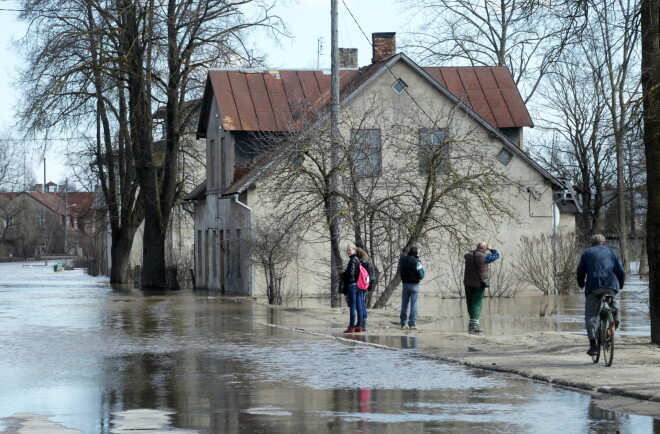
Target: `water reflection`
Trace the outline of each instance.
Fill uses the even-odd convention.
[[[416,336],[391,337],[393,346],[405,351],[397,351],[327,339],[262,325],[289,319],[285,312],[229,298],[180,292],[162,295],[110,290],[102,281],[79,274],[50,273],[31,278],[28,288],[17,278],[0,289],[0,372],[4,373],[0,390],[0,431],[24,431],[32,419],[46,418],[53,427],[87,433],[108,433],[149,430],[215,433],[254,432],[284,433],[299,432],[494,432],[654,432],[653,419],[601,410],[592,403],[590,396],[524,380],[444,364],[417,356]],[[2,268],[0,276],[10,272]]]
[[[584,297],[583,293],[554,296],[546,296],[537,291],[521,294],[514,298],[485,298],[480,323],[486,334],[493,335],[548,331],[584,333]],[[466,331],[468,322],[468,316],[464,299],[444,299],[422,291],[418,300],[419,322],[426,328],[449,331]],[[650,324],[647,307],[644,303],[648,293],[648,282],[635,275],[628,277],[625,288],[619,295],[619,304],[621,312],[621,325],[617,332],[622,336],[649,336]],[[286,306],[291,308],[320,307],[329,307],[329,300],[318,298],[298,298],[286,300]],[[391,300],[395,300],[388,309],[392,313],[398,312],[398,299],[395,294]]]

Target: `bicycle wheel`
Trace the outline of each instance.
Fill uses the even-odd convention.
[[[607,367],[611,366],[613,361],[614,345],[614,327],[610,327],[608,323],[603,337],[603,358],[605,363]]]

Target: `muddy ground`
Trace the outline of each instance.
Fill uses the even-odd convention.
[[[600,405],[608,409],[660,418],[660,346],[651,343],[649,337],[616,337],[615,344],[614,361],[611,367],[606,367],[602,360],[596,365],[586,353],[588,346],[587,333],[539,332],[509,334],[485,333],[478,335],[472,335],[462,331],[442,331],[442,320],[430,318],[418,318],[417,330],[400,330],[397,312],[375,310],[369,312],[367,333],[343,334],[348,318],[348,308],[275,308],[281,315],[276,325],[300,332],[322,335],[335,339],[344,339],[355,344],[378,345],[394,350],[416,350],[410,354],[486,370],[500,372],[588,392],[594,395]]]

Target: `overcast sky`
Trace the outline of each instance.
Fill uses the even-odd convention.
[[[280,46],[276,46],[268,39],[264,37],[254,40],[255,45],[268,53],[268,66],[274,68],[292,68],[309,69],[317,67],[317,61],[321,68],[330,68],[330,0],[277,0],[276,13],[282,17],[294,38],[290,40],[283,40]],[[373,32],[393,32],[402,33],[405,29],[405,21],[400,12],[400,2],[393,0],[338,0],[339,10],[339,47],[348,48],[358,48],[359,66],[369,64],[372,54],[369,42]],[[12,40],[23,35],[28,26],[17,21],[18,12],[12,11],[20,8],[17,0],[0,0],[0,76],[0,129],[8,130],[14,122],[14,107],[18,99],[18,94],[12,86],[12,81],[21,59],[9,46]],[[47,154],[47,178],[56,182],[62,180],[65,175],[65,169],[62,164],[61,149]],[[43,164],[41,159],[34,158],[33,170],[40,181],[43,177]],[[318,39],[322,37],[322,56],[318,56]],[[347,10],[347,5],[355,20]]]

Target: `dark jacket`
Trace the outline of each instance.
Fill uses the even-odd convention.
[[[424,276],[424,271],[420,261],[417,256],[409,254],[401,257],[399,263],[399,270],[401,278],[402,283],[411,284],[419,284]]]
[[[598,288],[611,288],[618,292],[624,285],[626,275],[622,265],[616,253],[611,249],[601,244],[598,244],[584,251],[581,257],[577,270],[577,280],[578,286],[585,289],[585,295]]]
[[[479,288],[482,286],[481,281],[483,279],[489,278],[489,269],[488,264],[498,259],[499,255],[498,250],[492,249],[490,253],[486,253],[486,250],[474,250],[464,255],[465,262],[464,285],[468,287]]]
[[[359,276],[359,270],[358,263],[359,265],[359,260],[356,254],[350,256],[346,269],[344,273],[344,282],[346,286],[352,284],[356,284]]]

